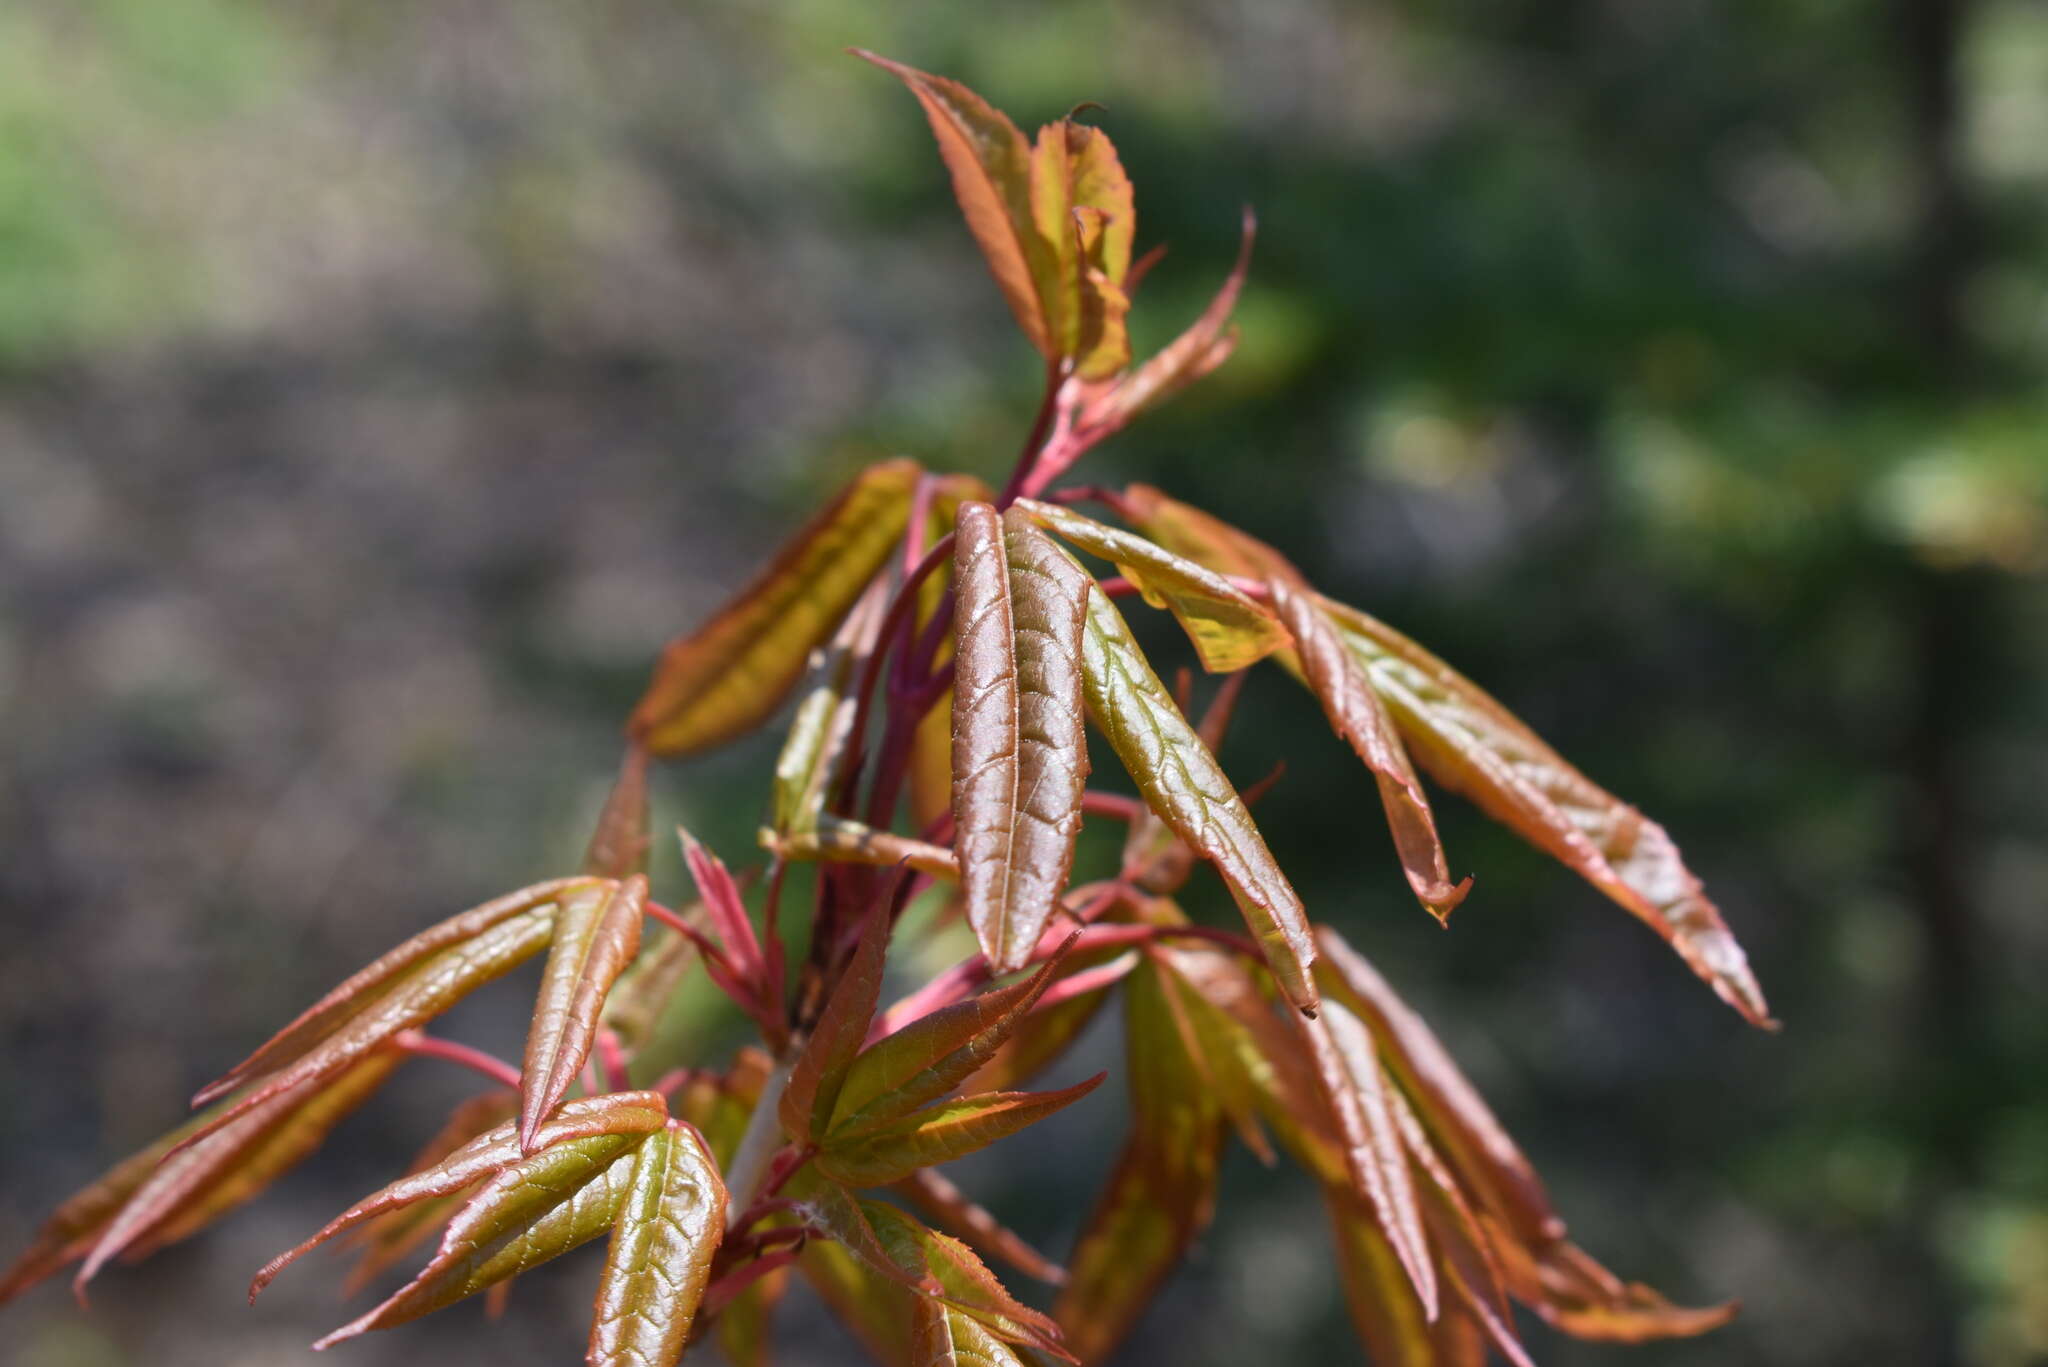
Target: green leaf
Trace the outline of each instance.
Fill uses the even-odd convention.
[[[453,1195],[517,1166],[527,1157],[521,1145],[516,1124],[508,1121],[464,1142],[434,1164],[400,1178],[350,1208],[307,1239],[265,1265],[252,1280],[249,1294],[252,1301],[288,1266],[320,1244],[394,1211]],[[656,1092],[626,1092],[568,1101],[543,1127],[540,1137],[544,1148],[592,1138],[618,1138],[630,1141],[662,1128],[669,1120],[664,1099]]]
[[[1438,1298],[1435,1269],[1400,1133],[1370,1035],[1362,1024],[1340,1002],[1326,1001],[1323,1014],[1303,1027],[1337,1124],[1353,1189],[1365,1203],[1400,1258],[1428,1321],[1437,1318]]]
[[[859,670],[873,650],[886,605],[887,580],[877,578],[870,585],[829,645],[813,653],[808,669],[813,682],[800,701],[773,774],[771,822],[777,834],[814,830],[829,784],[834,780],[850,730],[857,700],[851,695]]]
[[[840,1140],[877,1130],[951,1091],[988,1061],[1060,970],[1057,957],[1023,981],[994,989],[921,1017],[867,1048],[851,1063],[832,1107],[825,1135]]]
[[[715,1164],[693,1132],[673,1120],[664,1130],[648,1136],[638,1148],[629,1187],[618,1213],[600,1284],[587,1356],[590,1367],[670,1367],[682,1357],[725,1227],[726,1193]]]
[[[970,1316],[940,1301],[924,1298],[912,1298],[912,1355],[908,1360],[919,1367],[1024,1367],[1024,1360],[1003,1341]]]
[[[565,896],[559,904],[552,944],[532,1018],[522,1071],[520,1133],[528,1153],[536,1146],[541,1125],[575,1082],[593,1043],[603,1004],[614,982],[638,952],[648,890],[645,874],[635,874],[620,884],[608,883]]]
[[[988,961],[997,972],[1012,971],[1026,963],[1048,923],[1072,865],[1088,768],[1079,662],[1081,629],[1090,580],[1021,514],[1000,515],[987,503],[967,503],[958,510],[955,556],[956,591],[953,738],[955,843],[968,917]]]
[[[444,1196],[430,1197],[385,1211],[355,1228],[348,1242],[363,1251],[342,1287],[343,1297],[350,1297],[403,1258],[462,1205],[469,1188]],[[519,1098],[515,1089],[500,1089],[474,1096],[459,1105],[437,1133],[420,1149],[405,1172],[408,1177],[433,1169],[472,1140],[517,1118]]]
[[[912,460],[893,460],[869,466],[781,550],[766,570],[702,628],[668,645],[627,728],[654,756],[671,757],[705,749],[744,734],[769,718],[801,678],[810,650],[828,636],[886,562],[908,519],[911,494],[921,469]]]
[[[602,1133],[552,1144],[497,1171],[449,1223],[436,1254],[412,1281],[365,1315],[320,1339],[314,1346],[321,1350],[369,1331],[408,1322],[506,1280],[605,1233],[611,1227],[632,1188],[639,1147],[648,1140],[647,1132]]]
[[[1288,1000],[1308,1014],[1318,1001],[1310,969],[1316,952],[1302,904],[1272,856],[1241,798],[1151,669],[1114,604],[1098,588],[1091,591],[1084,643],[1084,679],[1090,714],[1144,794],[1150,807],[1222,874]]]
[[[271,1080],[236,1103],[241,1106],[257,1104],[250,1098],[297,1084],[309,1059],[339,1067],[390,1035],[425,1021],[474,988],[508,971],[544,946],[552,930],[552,906],[559,897],[602,883],[586,877],[539,883],[455,916],[407,940],[340,984],[242,1062],[196,1094],[195,1106],[209,1102],[261,1076]],[[212,1123],[223,1123],[230,1109]]]
[[[1053,1092],[998,1092],[965,1097],[937,1104],[844,1141],[827,1140],[816,1160],[823,1175],[849,1186],[874,1187],[899,1181],[926,1167],[946,1163],[989,1145],[1080,1099],[1101,1083],[1102,1073],[1078,1085]]]
[[[1332,1225],[1339,1281],[1356,1330],[1374,1367],[1484,1367],[1485,1348],[1476,1326],[1461,1306],[1445,1306],[1433,1326],[1426,1320],[1407,1271],[1363,1198],[1348,1186],[1325,1187],[1325,1198]]]
[[[1070,1348],[1083,1362],[1103,1361],[1126,1336],[1154,1294],[1209,1221],[1213,1211],[1224,1129],[1221,1109],[1186,1050],[1166,999],[1161,970],[1148,961],[1129,977],[1125,995],[1126,1053],[1132,1108],[1131,1133],[1106,1186],[1085,1223],[1069,1262],[1068,1280],[1054,1307]]]
[[[1106,525],[1059,505],[1020,499],[1014,507],[1079,549],[1113,563],[1153,607],[1170,610],[1193,642],[1205,670],[1226,674],[1246,667],[1288,644],[1288,633],[1274,612],[1214,572],[1135,533]]]
[[[1005,1342],[1026,1345],[1070,1362],[1075,1360],[1063,1343],[1060,1327],[1048,1317],[1016,1301],[970,1249],[960,1241],[928,1229],[913,1218],[891,1206],[864,1199],[859,1204],[884,1249],[902,1271],[937,1285],[935,1300],[968,1317]]]
[[[805,1245],[796,1265],[808,1283],[837,1318],[848,1327],[878,1362],[886,1364],[914,1363],[912,1318],[915,1304],[925,1299],[884,1275],[867,1260],[857,1256],[841,1242],[815,1238]]]
[[[849,961],[796,1060],[779,1102],[779,1115],[786,1135],[799,1142],[819,1140],[826,1132],[849,1071],[859,1053],[877,1005],[890,932],[890,919],[885,905],[872,910],[855,954]]]

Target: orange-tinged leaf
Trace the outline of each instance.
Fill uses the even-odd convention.
[[[404,1056],[386,1049],[364,1060],[339,1078],[306,1085],[275,1097],[228,1126],[184,1148],[178,1147],[214,1117],[199,1117],[141,1150],[62,1203],[40,1229],[32,1246],[0,1275],[1,1304],[73,1261],[86,1260],[74,1284],[79,1289],[113,1256],[137,1259],[191,1234],[249,1200],[318,1147],[332,1129],[374,1091]]]
[[[648,1138],[647,1132],[601,1134],[555,1143],[495,1173],[446,1227],[438,1251],[415,1278],[376,1308],[316,1342],[319,1350],[366,1332],[408,1322],[513,1277],[605,1233],[612,1226],[633,1184],[638,1149]]]
[[[1243,669],[1288,644],[1288,632],[1272,611],[1214,572],[1135,533],[1109,526],[1063,506],[1019,499],[1016,508],[1079,549],[1115,564],[1152,606],[1170,610],[1191,639],[1206,670],[1223,674]]]
[[[1511,1293],[1557,1330],[1581,1339],[1622,1343],[1639,1343],[1668,1338],[1696,1336],[1726,1324],[1739,1310],[1735,1301],[1702,1308],[1680,1307],[1641,1283],[1624,1282],[1572,1244],[1560,1240],[1538,1253],[1504,1239],[1499,1249]]]
[[[923,1168],[894,1185],[894,1190],[911,1200],[925,1217],[984,1254],[1000,1258],[1028,1276],[1057,1285],[1065,1281],[1065,1271],[1000,1222],[941,1173]]]
[[[1130,1331],[1156,1291],[1208,1223],[1213,1211],[1224,1128],[1221,1110],[1188,1054],[1167,1003],[1161,969],[1149,961],[1130,976],[1125,994],[1127,1072],[1132,1104],[1131,1134],[1078,1239],[1055,1310],[1070,1349],[1085,1362],[1103,1361]]]
[[[956,609],[953,738],[955,845],[970,924],[994,970],[1008,972],[1025,964],[1046,927],[1072,865],[1088,768],[1079,659],[1082,622],[1090,580],[1021,514],[999,515],[991,504],[970,502],[959,509],[955,546]]]
[[[1303,1026],[1335,1117],[1353,1187],[1371,1210],[1408,1273],[1426,1320],[1434,1320],[1438,1309],[1435,1270],[1403,1143],[1370,1035],[1361,1022],[1339,1002],[1327,1001],[1321,1017]]]
[[[1057,956],[1023,981],[997,988],[923,1016],[868,1047],[852,1062],[831,1108],[826,1135],[842,1140],[881,1128],[949,1092],[986,1063],[1008,1037],[1060,969],[1062,961]]]
[[[1042,127],[1031,150],[1029,194],[1033,225],[1056,274],[1056,282],[1042,293],[1055,355],[1074,358],[1076,374],[1086,381],[1115,375],[1129,363],[1130,351],[1123,320],[1129,304],[1123,286],[1129,271],[1135,224],[1133,190],[1109,139],[1101,130],[1068,120]]]
[[[907,1361],[915,1367],[1025,1367],[1024,1360],[1011,1347],[970,1316],[938,1300],[918,1297],[912,1299],[912,1350]]]
[[[647,780],[648,755],[640,745],[629,741],[617,779],[607,797],[585,855],[584,872],[603,878],[620,879],[645,871],[650,838]]]
[[[506,1121],[461,1144],[433,1165],[406,1175],[360,1201],[303,1242],[267,1263],[253,1278],[249,1292],[252,1301],[290,1264],[324,1242],[394,1211],[459,1193],[473,1185],[517,1166],[527,1158],[520,1144],[516,1122]],[[662,1128],[668,1120],[665,1100],[656,1092],[627,1092],[567,1101],[542,1129],[543,1147],[607,1137],[631,1141]]]
[[[1202,315],[1172,342],[1110,386],[1103,386],[1084,411],[1083,424],[1092,427],[1117,427],[1220,367],[1236,347],[1236,332],[1228,323],[1248,271],[1256,224],[1250,209],[1245,209],[1240,254],[1226,281]]]
[[[364,1250],[344,1284],[343,1296],[352,1295],[399,1261],[458,1208],[464,1198],[459,1192],[446,1196],[432,1197],[390,1210],[368,1220],[354,1231],[348,1243]],[[417,1153],[405,1174],[410,1177],[434,1168],[467,1143],[517,1117],[519,1097],[515,1089],[499,1089],[469,1098],[453,1111],[441,1129]]]
[[[779,1115],[786,1135],[800,1142],[824,1137],[851,1066],[859,1055],[878,1002],[891,925],[885,905],[872,910],[856,952],[849,961],[796,1060],[779,1101]]]
[[[276,1072],[299,1060],[370,1011],[378,1010],[386,998],[419,986],[422,978],[435,978],[474,941],[508,921],[548,910],[557,898],[579,889],[595,885],[601,880],[581,877],[540,883],[488,902],[427,929],[385,954],[337,986],[240,1064],[196,1094],[194,1105],[205,1104],[259,1076]]]
[[[638,952],[648,890],[645,874],[634,874],[622,883],[606,883],[563,897],[557,907],[553,940],[533,1014],[522,1069],[520,1135],[528,1153],[536,1147],[541,1125],[567,1093],[589,1054],[605,999],[615,981]]]
[[[1442,922],[1470,890],[1471,878],[1453,884],[1428,800],[1366,668],[1346,645],[1334,623],[1322,612],[1319,597],[1288,577],[1269,579],[1275,608],[1295,640],[1305,682],[1321,702],[1334,730],[1350,744],[1374,776],[1404,872],[1418,900]]]
[[[992,273],[1026,336],[1050,360],[1063,354],[1049,327],[1045,299],[1058,289],[1059,273],[1049,246],[1034,229],[1030,199],[1031,148],[1013,122],[965,86],[857,49],[853,53],[900,78],[923,107],[952,180],[955,197]]]
[[[1008,1136],[1083,1097],[1101,1083],[1104,1073],[1060,1091],[988,1093],[942,1102],[843,1141],[828,1139],[816,1159],[821,1172],[832,1180],[856,1187],[882,1186],[905,1179],[922,1168],[949,1162]]]
[[[1278,865],[1235,789],[1153,672],[1113,603],[1098,588],[1090,591],[1084,646],[1084,683],[1090,714],[1140,788],[1152,809],[1214,866],[1226,881],[1284,994],[1298,1008],[1312,1015],[1318,1000],[1310,969],[1316,954],[1302,903]]]
[[[959,871],[953,850],[886,831],[879,831],[854,820],[823,814],[813,830],[781,837],[764,828],[761,834],[762,847],[787,860],[850,863],[888,868],[900,865],[950,881],[958,881]]]
[[[869,466],[785,545],[765,571],[701,629],[668,645],[627,728],[654,756],[671,757],[711,747],[749,731],[772,715],[802,676],[811,649],[826,638],[886,562],[908,519],[912,490],[921,471],[914,461],[893,460]]]
[[[1327,609],[1374,681],[1418,761],[1441,782],[1471,798],[1491,815],[1573,869],[1662,935],[1719,995],[1757,1026],[1773,1024],[1746,957],[1663,828],[1593,784],[1490,696],[1411,640],[1360,611],[1331,603]]]
[[[1005,1342],[1026,1345],[1068,1361],[1075,1360],[1063,1344],[1059,1326],[1048,1317],[1016,1301],[967,1246],[953,1238],[926,1228],[907,1214],[879,1202],[864,1199],[858,1203],[881,1244],[901,1270],[936,1284],[936,1299],[971,1318]]]
[[[617,1215],[600,1285],[586,1360],[590,1367],[671,1367],[681,1359],[725,1228],[726,1193],[716,1166],[695,1133],[673,1120],[664,1130],[648,1136],[638,1148],[629,1187]]]

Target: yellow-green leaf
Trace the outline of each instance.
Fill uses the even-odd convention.
[[[1033,224],[1058,277],[1043,299],[1056,355],[1074,358],[1076,374],[1086,381],[1104,378],[1122,370],[1131,356],[1123,319],[1129,305],[1122,286],[1128,273],[1135,227],[1133,190],[1108,137],[1099,129],[1064,120],[1042,127],[1031,150],[1029,195]]]
[[[885,564],[907,521],[912,490],[921,471],[914,461],[894,460],[869,466],[782,549],[766,570],[702,628],[671,643],[664,652],[649,688],[633,714],[628,730],[654,755],[668,757],[708,748],[747,732],[770,717],[801,678],[810,650],[826,638]]]
[[[771,810],[772,827],[777,833],[805,832],[815,827],[829,785],[837,775],[839,761],[851,728],[856,699],[851,695],[859,669],[873,649],[886,605],[887,580],[875,579],[828,645],[815,652],[808,667],[812,682],[798,706],[774,771]]]
[[[876,1187],[899,1181],[923,1168],[949,1162],[1004,1138],[1080,1099],[1102,1082],[1103,1073],[1078,1085],[1057,1091],[988,1093],[942,1102],[843,1141],[828,1138],[816,1160],[823,1175],[849,1186]]]
[[[648,891],[645,874],[634,874],[622,883],[606,883],[565,896],[558,905],[553,941],[531,1022],[522,1073],[521,1138],[530,1153],[536,1145],[540,1126],[572,1086],[590,1051],[607,993],[638,951]]]
[[[1072,866],[1088,766],[1082,699],[1079,640],[1090,580],[1019,512],[1000,516],[990,503],[967,503],[959,509],[955,550],[956,591],[953,738],[955,845],[968,917],[988,961],[997,972],[1012,971],[1026,963],[1046,927]]]
[[[779,1118],[787,1136],[800,1142],[820,1139],[826,1133],[853,1063],[859,1055],[878,1001],[891,926],[886,906],[873,908],[861,939],[793,1065],[779,1101]]]
[[[1302,1011],[1312,1014],[1318,1000],[1310,969],[1316,954],[1302,903],[1279,867],[1236,790],[1152,670],[1113,603],[1098,588],[1091,591],[1084,640],[1084,680],[1090,714],[1144,794],[1150,807],[1186,842],[1215,866],[1229,887],[1286,997]]]
[[[1113,429],[1215,370],[1231,356],[1238,336],[1228,322],[1248,272],[1255,225],[1250,209],[1245,210],[1241,246],[1235,266],[1206,310],[1177,338],[1113,384],[1100,385],[1085,406],[1081,420],[1084,427]]]
[[[617,1216],[598,1293],[587,1357],[589,1367],[671,1367],[682,1357],[725,1227],[726,1193],[714,1162],[694,1133],[673,1120],[664,1130],[648,1136],[637,1151],[630,1183]]]

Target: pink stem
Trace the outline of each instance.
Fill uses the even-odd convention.
[[[486,1052],[458,1042],[427,1035],[417,1030],[404,1030],[392,1038],[395,1045],[416,1056],[438,1058],[463,1065],[509,1088],[518,1089],[523,1079],[520,1071],[504,1061]]]
[[[1141,801],[1126,795],[1090,790],[1083,793],[1082,808],[1085,814],[1105,816],[1133,824],[1143,819],[1149,810]]]

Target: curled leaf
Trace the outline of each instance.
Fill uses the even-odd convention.
[[[648,890],[645,874],[634,874],[622,883],[605,883],[564,897],[558,907],[553,941],[533,1014],[522,1069],[520,1129],[522,1143],[530,1153],[537,1145],[541,1125],[574,1083],[591,1049],[604,1002],[613,984],[638,952]]]
[[[708,748],[747,732],[771,716],[801,678],[810,651],[831,632],[883,565],[908,520],[911,492],[921,471],[914,461],[894,460],[869,466],[778,553],[765,572],[699,630],[668,645],[627,728],[655,757],[670,757]]]
[[[637,1149],[630,1182],[616,1219],[597,1298],[586,1361],[590,1367],[671,1367],[681,1359],[724,1231],[726,1195],[717,1167],[693,1131],[672,1120],[664,1130],[649,1135]]]
[[[1215,866],[1230,888],[1286,997],[1298,1008],[1312,1015],[1318,1000],[1310,969],[1316,954],[1302,903],[1273,857],[1240,797],[1215,759],[1180,712],[1143,655],[1113,603],[1098,588],[1091,590],[1084,643],[1084,678],[1089,711],[1154,810],[1186,842]]]
[[[998,515],[989,503],[962,505],[956,528],[955,576],[957,587],[953,728],[953,800],[957,851],[968,918],[991,965],[1000,973],[1020,967],[1032,953],[1068,878],[1081,822],[1081,798],[1088,770],[1081,695],[1080,638],[1089,580],[1021,514]]]

